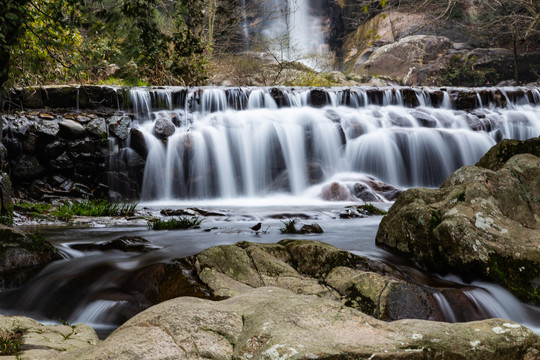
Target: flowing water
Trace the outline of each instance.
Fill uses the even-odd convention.
[[[457,277],[423,274],[413,265],[375,246],[375,235],[381,218],[340,219],[339,214],[349,202],[324,201],[325,187],[336,182],[350,191],[349,200],[360,201],[354,189],[360,183],[373,189],[380,206],[389,208],[391,200],[378,184],[384,182],[394,187],[437,186],[457,167],[474,164],[493,144],[505,138],[523,139],[538,136],[540,132],[540,92],[536,89],[473,89],[474,109],[470,111],[455,110],[453,92],[442,89],[392,88],[374,91],[362,88],[332,89],[316,92],[306,89],[226,88],[162,89],[132,89],[130,110],[136,115],[132,126],[141,132],[148,151],[142,186],[142,211],[156,214],[159,208],[196,206],[221,212],[223,216],[206,217],[201,230],[156,232],[143,226],[44,229],[45,233],[67,258],[49,265],[23,287],[0,294],[0,311],[4,314],[26,314],[45,321],[63,320],[89,323],[105,334],[145,307],[145,296],[137,287],[137,277],[152,265],[195,254],[208,247],[241,241],[276,242],[284,238],[280,233],[281,219],[297,218],[306,223],[316,221],[325,230],[324,234],[307,236],[386,264],[433,292],[446,321],[466,321],[492,317],[503,317],[525,324],[540,334],[540,309],[522,303],[505,290],[492,284],[477,282],[466,284]],[[143,236],[155,249],[145,253],[129,253],[117,251],[79,251],[74,244],[99,243],[115,239],[123,235]],[[164,119],[175,124],[174,133],[165,140],[156,135],[156,123]],[[263,232],[256,234],[249,227],[263,221]]]

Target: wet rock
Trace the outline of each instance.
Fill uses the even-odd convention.
[[[310,102],[313,107],[322,107],[328,104],[328,97],[326,91],[319,89],[312,89],[310,92]]]
[[[376,354],[389,359],[422,358],[426,355],[435,358],[489,358],[496,354],[500,359],[533,358],[540,350],[540,338],[530,330],[518,324],[500,319],[492,319],[479,322],[451,324],[418,320],[403,320],[387,323],[372,318],[337,301],[309,296],[298,295],[280,288],[263,287],[227,300],[217,302],[187,297],[177,298],[148,309],[129,320],[101,343],[93,347],[59,355],[56,359],[137,359],[141,360],[161,358],[188,359],[208,358],[215,359],[293,359],[368,358]]]
[[[510,158],[502,168],[496,172],[480,167],[465,166],[453,173],[439,189],[411,189],[402,193],[380,224],[376,239],[378,245],[401,253],[430,270],[441,273],[454,272],[468,279],[483,278],[499,283],[524,301],[540,304],[540,238],[538,234],[540,207],[537,200],[540,196],[540,159],[530,154],[522,154]]]
[[[336,267],[327,275],[325,282],[340,293],[345,300],[345,304],[376,318],[387,321],[403,319],[425,319],[442,321],[444,319],[436,300],[431,293],[424,289],[406,282],[372,272],[361,271],[344,267]]]
[[[38,117],[43,120],[55,120],[55,116],[51,114],[47,113],[39,113]]]
[[[332,183],[324,186],[321,192],[321,199],[329,201],[354,201],[355,199],[352,194],[349,188],[345,185],[337,182]]]
[[[60,130],[60,127],[58,122],[52,121],[42,121],[37,124],[36,129],[36,133],[39,137],[40,139],[44,139],[44,141],[46,141],[55,138],[58,134]]]
[[[85,135],[85,128],[79,123],[75,121],[71,120],[64,119],[59,122],[60,132],[60,136],[70,140],[81,138]]]
[[[301,234],[311,234],[318,233],[316,234],[323,233],[324,233],[323,229],[318,224],[314,223],[312,224],[307,224],[302,226],[299,232]]]
[[[131,119],[127,116],[111,116],[107,121],[109,125],[110,132],[120,139],[125,141],[128,137],[129,133],[129,128],[131,124]]]
[[[45,159],[53,159],[59,156],[64,152],[66,148],[66,144],[62,141],[57,140],[48,144],[43,147],[41,153],[37,155]]]
[[[117,239],[107,242],[98,244],[92,243],[75,244],[71,245],[71,248],[82,251],[101,251],[118,250],[126,252],[147,252],[156,249],[149,241],[141,237],[137,236],[124,236]]]
[[[107,138],[108,135],[107,130],[106,123],[105,119],[101,118],[90,120],[89,118],[89,122],[86,126],[86,131],[87,129],[88,133],[95,137],[103,139]]]
[[[38,147],[38,136],[35,132],[31,131],[32,132],[28,132],[28,133],[24,140],[23,148],[24,152],[28,153],[29,154],[34,154],[36,151]]]
[[[50,161],[49,165],[52,169],[60,171],[65,170],[73,169],[74,165],[72,161],[69,157],[65,151],[64,153],[59,156],[56,158]]]
[[[319,163],[308,163],[307,165],[307,169],[308,179],[311,184],[314,184],[319,183],[324,180],[325,176],[324,171]]]
[[[332,109],[327,109],[325,112],[325,116],[333,122],[338,123],[340,123],[341,119],[340,115],[334,110]]]
[[[411,112],[411,114],[418,122],[420,126],[424,127],[433,128],[437,127],[438,123],[437,120],[428,114],[421,111],[415,110]]]
[[[29,130],[34,128],[34,123],[24,116],[20,116],[22,117],[17,117],[12,121],[9,124],[9,131],[15,135],[22,137],[26,136],[26,135]]]
[[[14,178],[25,180],[31,180],[36,177],[43,173],[45,169],[40,163],[38,159],[34,156],[24,154],[19,160],[16,165],[13,174]]]
[[[144,138],[144,136],[141,131],[135,128],[131,128],[130,131],[130,145],[141,157],[146,158],[148,153],[146,142]]]
[[[173,123],[170,119],[162,118],[158,118],[155,123],[154,128],[154,133],[159,137],[163,139],[164,139],[170,136],[175,132],[176,128]]]
[[[373,190],[366,185],[361,183],[355,183],[352,190],[353,195],[358,199],[367,202],[381,201],[380,200],[377,196],[373,191]]]
[[[61,258],[55,248],[48,242],[42,238],[35,236],[30,236],[23,232],[0,224],[0,288],[5,289],[19,286],[30,277],[36,273],[46,265]]]

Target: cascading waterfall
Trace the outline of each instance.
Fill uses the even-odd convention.
[[[494,144],[504,138],[526,139],[540,135],[540,114],[538,89],[531,90],[532,96],[510,97],[502,90],[507,106],[502,108],[487,100],[476,101],[479,91],[473,94],[477,108],[471,112],[453,109],[449,93],[444,90],[436,107],[428,90],[413,89],[417,106],[404,105],[405,88],[389,88],[371,95],[368,88],[328,89],[322,93],[315,93],[309,89],[225,88],[201,88],[184,90],[184,103],[173,104],[173,88],[160,90],[135,89],[131,92],[133,108],[148,149],[142,192],[143,200],[199,199],[239,197],[263,197],[278,193],[300,196],[309,193],[310,186],[323,184],[330,179],[339,182],[339,174],[358,174],[359,181],[367,175],[399,187],[440,185],[449,174],[461,166],[474,164]],[[173,135],[164,140],[156,136],[154,129],[156,119],[179,119]],[[312,105],[321,99],[324,104]]]

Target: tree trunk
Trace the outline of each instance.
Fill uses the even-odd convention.
[[[513,38],[513,50],[514,70],[514,80],[515,80],[518,85],[519,83],[519,76],[518,61],[517,42],[517,37],[514,33]]]

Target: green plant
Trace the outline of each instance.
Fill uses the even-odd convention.
[[[37,252],[48,251],[55,251],[55,247],[48,241],[46,239],[39,231],[35,230],[28,233],[29,236],[32,241],[31,246],[30,244],[30,249]]]
[[[13,224],[13,213],[11,212],[5,215],[0,215],[0,224],[7,226],[12,226]]]
[[[154,218],[148,221],[147,224],[148,228],[152,230],[171,230],[184,229],[199,228],[201,223],[202,223],[203,219],[199,217],[189,217],[185,216],[187,217],[182,217],[165,220],[157,218]]]
[[[284,225],[281,229],[280,227],[280,232],[286,234],[297,234],[298,232],[297,228],[296,227],[296,219],[290,219],[285,221],[281,221]]]
[[[22,344],[23,331],[20,329],[14,329],[16,330],[8,331],[4,330],[0,330],[0,356],[6,356],[15,355],[20,352],[20,348]]]
[[[473,68],[474,58],[468,58],[465,59],[458,55],[454,55],[450,60],[446,67],[440,72],[440,77],[442,85],[461,86],[481,86],[488,79],[493,80],[497,75],[494,69],[490,68],[479,70]]]
[[[135,212],[138,203],[130,202],[111,202],[107,200],[86,200],[78,202],[65,202],[59,205],[51,214],[63,221],[69,221],[72,216],[91,216],[95,217],[106,216],[133,216]]]
[[[33,203],[25,201],[19,201],[21,202],[16,202],[14,206],[16,210],[23,211],[29,213],[29,214],[34,216],[39,215],[46,215],[52,206],[50,204],[42,203]]]

